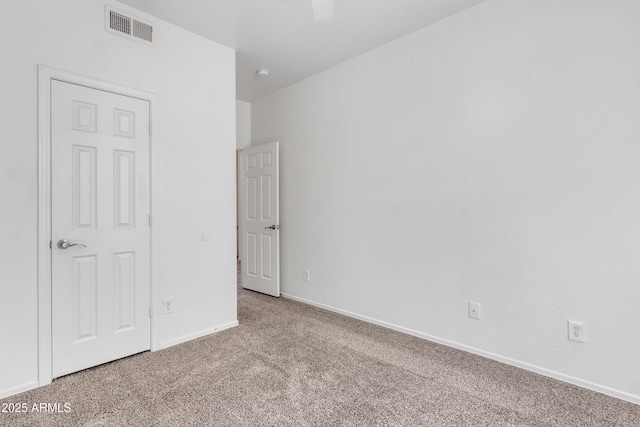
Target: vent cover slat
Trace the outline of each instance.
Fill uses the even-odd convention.
[[[131,19],[123,15],[113,11],[110,11],[110,24],[109,28],[113,30],[121,32],[127,34],[131,35]]]
[[[152,26],[148,24],[135,20],[133,20],[133,31],[132,36],[140,38],[149,42],[152,42]]]
[[[128,15],[113,9],[109,6],[105,6],[105,27],[106,31],[124,37],[144,43],[149,45],[153,45],[153,26],[133,16]]]

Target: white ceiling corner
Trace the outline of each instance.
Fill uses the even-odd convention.
[[[118,0],[123,3],[236,50],[237,99],[251,102],[369,50],[433,23],[485,0],[334,0],[335,17],[329,21],[321,23],[315,22],[310,0]],[[271,75],[267,78],[259,78],[255,72],[262,67],[270,69]]]

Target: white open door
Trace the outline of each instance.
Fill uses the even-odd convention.
[[[149,102],[139,99],[59,81],[51,81],[51,235],[52,347],[52,376],[56,377],[150,349],[150,172]]]
[[[242,149],[241,195],[242,199],[241,207],[242,211],[241,223],[242,243],[241,263],[242,287],[277,297],[280,297],[279,240],[279,146],[278,141],[268,144]]]

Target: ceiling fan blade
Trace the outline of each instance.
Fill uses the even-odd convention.
[[[334,17],[334,9],[333,0],[311,0],[314,16],[315,22],[324,22],[329,20]]]

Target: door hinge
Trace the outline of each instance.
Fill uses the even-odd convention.
[[[153,215],[149,214],[149,225],[151,228],[152,224],[152,216]]]
[[[152,122],[149,122],[149,135],[152,135]]]
[[[153,307],[151,304],[149,307],[149,317],[152,318],[153,318]]]
[[[51,250],[52,248],[52,241],[48,242],[50,243],[49,246]]]

